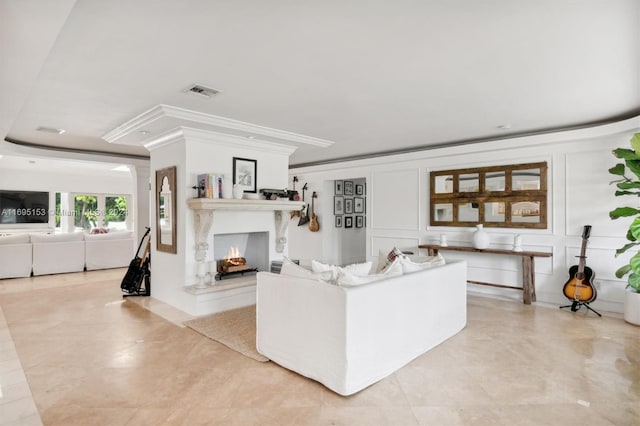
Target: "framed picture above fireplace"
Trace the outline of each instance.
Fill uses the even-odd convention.
[[[239,184],[245,193],[257,193],[257,160],[233,157],[233,185]]]

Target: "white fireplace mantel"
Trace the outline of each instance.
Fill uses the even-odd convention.
[[[260,200],[238,199],[221,199],[199,198],[192,198],[187,201],[189,208],[195,210],[234,210],[287,211],[287,212],[301,210],[304,205],[303,201],[292,201],[279,199],[277,200]]]
[[[187,201],[188,207],[194,211],[195,239],[195,259],[198,264],[198,288],[205,287],[203,280],[204,274],[204,264],[209,246],[210,233],[213,223],[215,210],[258,211],[274,211],[276,252],[283,253],[286,242],[286,234],[292,211],[297,211],[303,208],[304,202],[298,201],[280,200],[215,199],[203,198],[192,198]]]

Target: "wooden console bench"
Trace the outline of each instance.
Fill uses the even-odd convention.
[[[427,249],[430,256],[434,256],[440,251],[451,251],[472,252],[499,255],[504,255],[521,256],[522,260],[522,280],[523,288],[512,286],[468,280],[468,283],[521,290],[523,291],[523,304],[531,304],[532,301],[536,301],[535,284],[535,268],[534,257],[551,257],[552,253],[546,252],[524,251],[518,252],[510,250],[489,248],[487,249],[478,249],[466,246],[442,246],[435,244],[425,244],[417,246],[421,249]]]

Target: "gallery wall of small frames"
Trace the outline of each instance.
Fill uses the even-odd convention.
[[[346,180],[336,180],[334,183],[334,216],[336,228],[362,228],[366,227],[366,183],[362,183]]]

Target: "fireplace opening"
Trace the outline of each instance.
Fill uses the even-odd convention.
[[[217,261],[217,273],[215,277],[216,280],[220,280],[226,277],[236,275],[238,274],[243,275],[250,272],[257,272],[258,269],[247,263],[246,258],[242,256],[238,247],[234,246],[229,249],[229,251],[225,257]]]
[[[234,277],[268,270],[269,266],[269,232],[251,232],[246,233],[214,234],[214,260],[216,267],[216,271],[215,280],[229,279]]]

